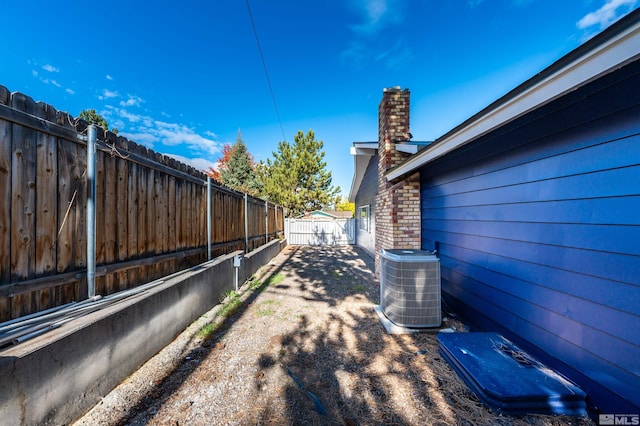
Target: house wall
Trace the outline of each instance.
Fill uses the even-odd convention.
[[[375,210],[375,199],[377,192],[377,179],[378,157],[376,155],[371,157],[362,180],[362,183],[355,198],[356,216],[356,244],[364,249],[373,256],[375,252],[375,225],[376,221]],[[360,225],[359,208],[366,205],[370,205],[370,227],[369,231],[363,230]]]
[[[591,407],[606,413],[640,412],[640,229],[640,64],[636,61],[530,113],[422,168],[421,173],[422,248],[431,250],[438,244],[442,270],[442,293],[446,304],[481,329],[498,330],[574,380],[588,392]]]

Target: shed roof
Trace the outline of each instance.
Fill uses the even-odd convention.
[[[306,218],[310,218],[315,217],[313,218],[324,217],[330,219],[338,219],[351,218],[354,214],[350,211],[338,211],[334,210],[328,211],[320,210],[316,210],[311,212],[303,214],[297,217],[302,219]]]

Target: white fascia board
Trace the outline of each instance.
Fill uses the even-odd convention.
[[[375,154],[375,152],[378,148],[378,143],[355,143],[350,149],[350,155],[361,155],[370,156]]]
[[[395,144],[395,149],[398,151],[411,154],[416,154],[418,151],[418,145],[404,144],[397,144],[399,143]]]
[[[375,155],[378,145],[377,143],[356,143],[350,148],[350,152],[354,157],[354,174],[348,198],[350,202],[355,202],[355,197],[360,186],[371,156]]]
[[[516,96],[484,114],[444,139],[426,148],[422,152],[386,174],[386,179],[390,181],[410,172],[468,143],[565,94],[574,90],[603,75],[615,70],[636,59],[640,56],[640,22],[632,26],[567,65]]]

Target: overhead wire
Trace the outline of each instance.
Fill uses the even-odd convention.
[[[262,50],[250,5],[249,0],[245,0],[252,28],[263,67],[265,74],[269,91],[271,96],[275,111],[278,122],[284,139],[285,143],[287,140],[282,122],[277,104],[273,88],[267,67],[264,55]]]

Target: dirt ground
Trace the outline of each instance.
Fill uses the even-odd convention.
[[[588,418],[544,416],[512,417],[496,414],[484,407],[440,357],[435,334],[390,335],[386,333],[373,309],[379,298],[379,283],[373,275],[373,260],[354,247],[289,247],[258,273],[255,279],[193,324],[173,342],[107,396],[74,425],[475,425],[593,425]],[[460,329],[465,325],[448,317],[443,325]]]

